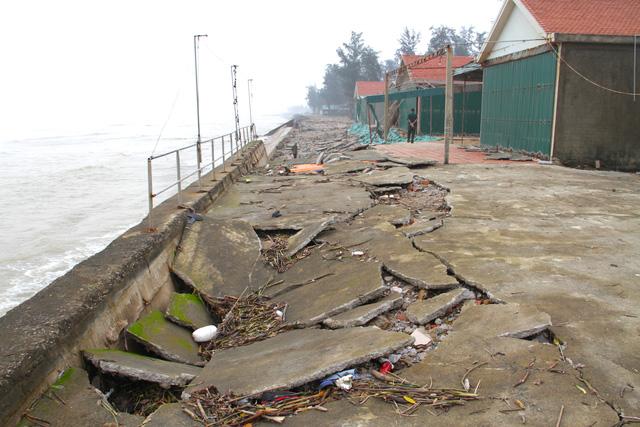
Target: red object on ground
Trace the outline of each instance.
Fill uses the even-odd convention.
[[[383,363],[379,370],[380,373],[385,374],[386,374],[392,371],[393,367],[393,365],[388,361],[387,361]]]

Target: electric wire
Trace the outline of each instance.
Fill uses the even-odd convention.
[[[563,63],[571,70],[580,77],[589,83],[599,88],[609,92],[627,96],[636,96],[640,95],[640,93],[629,92],[623,91],[618,90],[607,87],[589,78],[583,74],[566,61],[558,52],[551,43],[548,43],[549,47],[558,59]]]
[[[155,154],[158,144],[162,136],[166,126],[171,118],[176,104],[180,94],[181,90],[181,88],[180,87],[177,91],[170,109],[169,113],[162,126],[154,146],[150,156],[152,156]]]

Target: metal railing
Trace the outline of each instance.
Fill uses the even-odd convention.
[[[240,128],[236,131],[220,136],[204,140],[164,153],[148,157],[147,162],[148,194],[148,228],[153,230],[152,213],[155,198],[177,186],[178,203],[182,204],[183,183],[197,174],[197,182],[199,187],[203,187],[203,177],[210,168],[213,175],[212,181],[216,181],[215,165],[222,165],[226,173],[226,161],[239,151],[243,151],[248,143],[257,137],[254,124]],[[153,179],[153,160],[175,155],[175,164],[176,180],[163,188],[154,192]],[[195,148],[196,155],[196,169],[183,176],[181,153]],[[204,162],[203,157],[203,146],[207,148],[210,144],[211,150],[211,160]],[[217,141],[221,154],[216,157],[216,145]]]

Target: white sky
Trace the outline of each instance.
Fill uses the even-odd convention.
[[[231,120],[232,114],[229,64],[238,63],[241,113],[246,117],[246,87],[249,76],[254,82],[254,111],[259,114],[284,112],[288,107],[305,104],[306,85],[321,84],[325,64],[337,62],[336,48],[349,37],[352,30],[364,33],[365,41],[380,53],[381,59],[393,57],[401,31],[406,25],[423,33],[422,49],[426,48],[429,26],[442,24],[454,27],[473,25],[479,31],[489,31],[501,5],[499,0],[350,1],[195,1],[129,1],[3,0],[0,5],[0,133],[27,137],[35,130],[58,129],[71,130],[90,129],[118,123],[156,124],[164,122],[178,92],[173,121],[188,124],[195,121],[193,65],[193,34],[208,33],[201,46],[201,96],[204,121]]]

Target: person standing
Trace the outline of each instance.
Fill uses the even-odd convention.
[[[408,142],[410,143],[414,143],[416,133],[417,125],[417,116],[415,113],[415,109],[413,108],[412,107],[411,112],[408,116]]]

